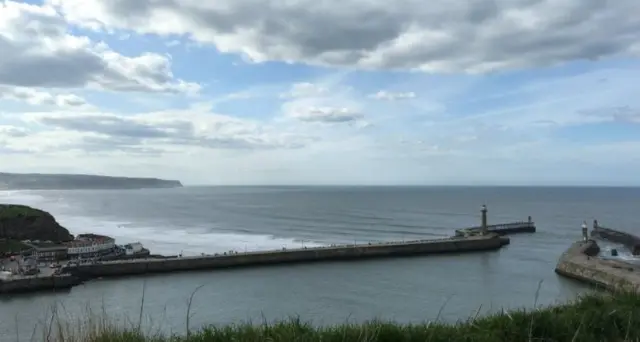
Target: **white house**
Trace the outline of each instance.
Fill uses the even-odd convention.
[[[143,252],[143,245],[139,242],[133,242],[135,243],[131,243],[124,246],[126,255],[133,255],[141,252],[142,250]]]

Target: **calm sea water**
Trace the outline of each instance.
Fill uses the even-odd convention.
[[[186,187],[181,189],[89,191],[13,191],[0,193],[0,202],[27,204],[50,211],[73,233],[92,232],[114,236],[121,243],[140,241],[155,253],[192,254],[345,243],[442,237],[451,235],[455,229],[479,224],[481,203],[488,204],[490,223],[524,220],[531,214],[538,227],[537,234],[513,236],[511,245],[499,251],[485,253],[271,267],[250,269],[200,272],[92,281],[62,294],[41,293],[0,298],[0,341],[15,341],[18,333],[24,341],[46,321],[53,306],[66,319],[72,321],[93,312],[104,312],[115,320],[126,317],[137,322],[144,287],[144,325],[151,330],[184,333],[187,303],[190,293],[199,287],[192,306],[191,326],[283,319],[294,315],[317,324],[330,324],[379,318],[409,323],[437,319],[452,321],[467,318],[478,310],[485,312],[544,304],[563,301],[586,289],[582,285],[558,277],[553,271],[558,256],[580,236],[580,223],[597,218],[602,225],[640,233],[640,188],[384,187]]]

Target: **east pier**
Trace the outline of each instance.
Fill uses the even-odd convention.
[[[582,239],[572,244],[560,257],[556,266],[555,271],[559,275],[579,281],[603,289],[611,291],[620,291],[618,290],[640,292],[640,266],[628,263],[621,260],[604,259],[600,257],[600,248],[596,240],[589,237],[588,229],[585,221],[582,226]],[[614,236],[625,236],[632,239],[637,237],[630,234],[617,231],[608,228],[608,234],[621,233]],[[601,237],[598,231],[598,223],[594,220],[594,231],[592,233],[592,237]],[[623,243],[630,240],[618,240],[617,243]],[[597,234],[593,234],[595,230]]]
[[[597,220],[593,220],[593,228],[591,234],[591,236],[600,238],[616,243],[620,244],[626,247],[632,254],[636,256],[640,255],[640,237],[634,235],[626,232],[609,228],[604,227],[599,224]]]

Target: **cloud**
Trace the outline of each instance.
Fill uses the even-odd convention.
[[[24,143],[39,146],[53,146],[57,149],[62,148],[86,151],[106,151],[110,150],[131,151],[147,151],[151,153],[170,152],[183,152],[190,148],[229,150],[293,149],[300,148],[310,141],[308,137],[303,137],[284,131],[276,131],[269,127],[249,120],[238,119],[226,116],[189,110],[173,110],[169,111],[146,113],[125,116],[107,113],[60,113],[56,112],[30,113],[23,115],[25,122],[38,125],[45,130],[25,136]],[[42,145],[41,137],[47,138],[46,143]]]
[[[315,84],[307,82],[293,84],[291,88],[288,92],[279,94],[281,98],[292,98],[315,97],[322,96],[328,94],[328,89],[320,85]]]
[[[416,98],[416,94],[413,92],[404,92],[395,93],[384,91],[378,91],[378,92],[369,96],[371,98],[377,99],[380,100],[386,100],[390,101]]]
[[[40,91],[34,88],[20,87],[0,86],[0,99],[5,99],[25,102],[32,105],[47,105],[61,107],[84,107],[88,106],[87,102],[83,98],[73,94],[54,94],[44,91]]]
[[[25,87],[70,88],[90,87],[118,91],[163,92],[195,92],[200,88],[197,84],[175,79],[171,71],[170,59],[166,56],[150,53],[132,57],[122,55],[112,50],[104,43],[94,43],[88,37],[71,34],[64,17],[49,6],[40,6],[4,0],[0,5],[0,85]],[[66,98],[67,104],[74,103],[77,99]]]
[[[25,128],[21,127],[5,125],[0,125],[0,137],[7,137],[11,138],[22,137],[26,136],[28,131]]]
[[[299,108],[293,109],[289,112],[289,116],[298,120],[305,122],[328,123],[339,123],[352,122],[364,117],[361,113],[355,112],[348,108],[340,107],[342,108],[330,107],[308,107],[306,108]]]
[[[640,2],[633,0],[602,1],[598,0],[481,0],[453,3],[447,0],[431,1],[427,7],[422,1],[406,0],[395,2],[344,0],[339,3],[304,0],[292,2],[275,2],[251,0],[224,0],[204,3],[187,0],[148,0],[126,1],[98,0],[47,0],[61,10],[69,21],[92,29],[125,30],[169,36],[182,35],[200,43],[214,44],[220,52],[239,53],[256,62],[270,61],[299,62],[317,65],[344,66],[378,69],[417,69],[429,72],[477,72],[554,65],[576,59],[593,60],[602,58],[637,54],[640,50],[640,22],[630,13],[640,13]]]
[[[26,149],[16,148],[10,145],[13,139],[26,137],[29,133],[28,130],[23,127],[7,125],[0,125],[0,156],[4,155],[26,153],[29,151]]]
[[[613,107],[608,107],[582,111],[580,114],[597,121],[610,121],[628,123],[640,123],[640,109],[627,106],[617,106]]]

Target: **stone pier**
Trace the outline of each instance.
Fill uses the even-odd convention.
[[[555,269],[557,274],[608,290],[612,291],[619,290],[623,290],[640,292],[640,266],[631,264],[618,260],[604,260],[599,257],[600,249],[597,242],[587,237],[586,228],[586,224],[583,224],[582,231],[583,236],[581,240],[576,242],[566,251],[561,255]]]

